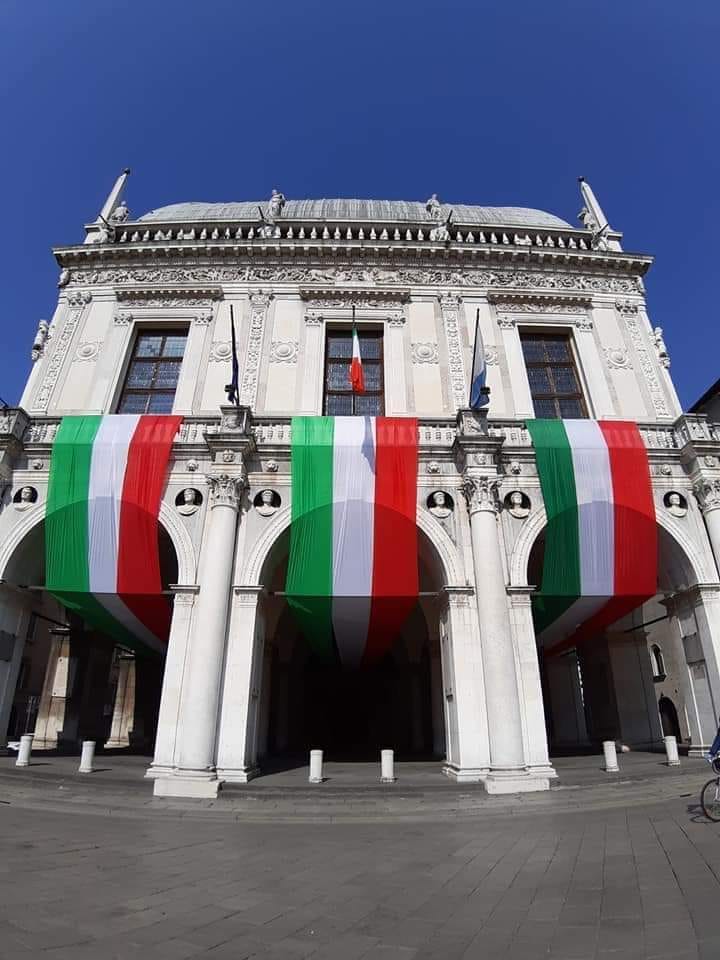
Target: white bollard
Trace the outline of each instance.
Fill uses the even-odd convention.
[[[16,762],[16,766],[28,766],[31,754],[33,738],[33,734],[26,734],[21,736],[20,741],[20,745]]]
[[[394,774],[394,751],[389,749],[385,750],[381,750],[381,782],[386,783],[391,783],[396,781]]]
[[[95,741],[91,741],[83,741],[82,746],[81,760],[78,773],[92,773],[95,748]]]
[[[323,750],[310,750],[310,764],[309,783],[323,783],[323,778],[322,768],[323,762]]]
[[[618,772],[619,768],[617,760],[616,747],[615,741],[603,741],[603,748],[605,760],[605,768],[606,772]]]
[[[664,737],[665,746],[668,766],[680,766],[680,761],[678,751],[676,736],[669,735]]]

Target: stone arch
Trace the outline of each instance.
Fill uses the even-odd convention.
[[[465,581],[463,574],[462,565],[457,548],[445,530],[429,516],[425,510],[419,507],[416,518],[417,526],[425,535],[434,549],[439,560],[446,585],[462,585]],[[286,506],[277,513],[254,543],[242,568],[242,585],[255,586],[259,585],[264,565],[273,546],[284,531],[291,525],[291,506]]]
[[[530,515],[514,545],[509,564],[511,586],[527,586],[527,574],[531,551],[536,541],[547,525],[547,515],[544,507],[540,507]],[[657,513],[656,520],[658,527],[666,532],[684,556],[691,569],[696,583],[710,582],[715,578],[706,553],[705,557],[676,518],[662,513]]]
[[[196,564],[195,552],[190,536],[169,505],[161,503],[159,521],[169,536],[177,557],[178,567],[178,582],[182,584],[191,584],[195,582]],[[46,504],[40,503],[35,505],[25,513],[21,519],[13,526],[4,542],[0,546],[0,580],[4,579],[7,568],[14,554],[31,531],[45,520]]]

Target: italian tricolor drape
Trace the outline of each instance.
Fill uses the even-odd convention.
[[[286,591],[289,603],[314,651],[328,659],[337,652],[344,667],[353,667],[373,661],[387,652],[418,597],[418,572],[416,512],[417,466],[417,422],[414,418],[358,417],[294,417],[292,421],[292,518]]]
[[[135,648],[140,645],[164,652],[170,624],[170,605],[162,592],[158,540],[158,516],[172,442],[183,418],[172,416],[65,416],[60,425],[52,451],[45,528],[46,560],[46,586],[64,605],[78,613],[85,621],[121,644]]]
[[[567,420],[530,420],[527,424],[532,440],[548,519],[541,589],[534,601],[536,631],[544,646],[559,651],[597,633],[653,596],[657,588],[657,532],[647,452],[635,423],[620,421]]]

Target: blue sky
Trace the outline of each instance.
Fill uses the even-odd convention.
[[[720,3],[661,0],[442,0],[368,0],[353,4],[314,0],[264,2],[164,0],[3,0],[0,4],[0,173],[4,227],[0,233],[4,346],[0,360],[0,397],[15,402],[28,372],[30,347],[38,319],[51,316],[56,299],[57,272],[50,246],[82,241],[82,224],[95,216],[118,171],[133,168],[127,197],[133,213],[181,200],[233,200],[263,198],[276,185],[289,197],[351,196],[424,200],[433,191],[449,202],[538,206],[573,221],[580,206],[575,178],[586,175],[628,250],[648,252],[658,258],[646,281],[652,321],[664,328],[680,398],[688,406],[719,376],[716,244],[720,221],[717,181],[719,130],[718,46]]]

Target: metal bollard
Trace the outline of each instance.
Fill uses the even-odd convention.
[[[33,734],[26,734],[21,736],[20,741],[20,745],[16,762],[16,766],[28,766],[31,754],[33,738]]]
[[[91,741],[87,740],[82,742],[82,749],[81,760],[78,772],[81,773],[92,773],[95,748],[95,741]]]
[[[322,768],[323,762],[323,750],[310,750],[310,764],[309,783],[323,783],[323,778]]]
[[[394,775],[394,751],[389,749],[381,750],[381,782],[386,783],[391,783],[396,781],[396,777]]]
[[[603,748],[605,760],[605,768],[606,772],[618,772],[619,768],[617,760],[616,748],[615,741],[603,741]]]
[[[676,737],[672,735],[664,737],[665,746],[668,766],[679,766],[680,764]]]

